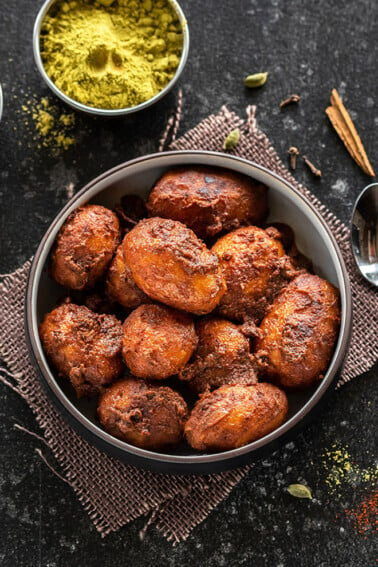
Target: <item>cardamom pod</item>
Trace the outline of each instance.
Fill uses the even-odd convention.
[[[303,498],[312,499],[312,494],[310,489],[304,485],[300,484],[292,484],[288,486],[287,490],[291,496],[298,498]]]
[[[255,88],[263,86],[266,83],[268,75],[268,72],[264,72],[262,73],[258,73],[250,75],[246,77],[244,82],[246,87],[251,88]]]
[[[228,135],[224,141],[223,145],[223,149],[228,150],[235,148],[235,147],[238,143],[240,139],[240,130],[238,129],[233,129]]]

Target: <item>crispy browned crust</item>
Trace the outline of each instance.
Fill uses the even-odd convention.
[[[180,222],[158,218],[150,218],[142,221],[125,236],[123,243],[124,258],[131,270],[133,278],[138,286],[151,298],[176,308],[200,315],[211,312],[219,302],[225,290],[225,284],[217,256],[209,251],[203,242],[197,238],[194,232]]]
[[[106,294],[111,300],[117,302],[125,308],[128,309],[133,309],[144,303],[149,303],[151,300],[136,284],[132,276],[131,271],[128,265],[125,261],[123,253],[123,248],[122,244],[117,249],[116,254],[111,263],[107,274],[106,285]]]
[[[212,252],[216,253],[220,259],[227,286],[227,291],[223,296],[218,307],[218,312],[224,316],[239,321],[251,320],[255,322],[261,321],[274,297],[288,282],[290,278],[294,276],[295,271],[279,240],[271,237],[261,228],[251,226],[241,228],[220,238],[212,248]]]
[[[273,238],[280,240],[284,248],[286,254],[289,256],[293,266],[298,272],[302,270],[312,272],[313,267],[311,260],[301,253],[299,249],[296,247],[295,234],[291,227],[284,223],[273,223],[266,228],[267,234]]]
[[[259,224],[264,222],[268,213],[267,196],[267,187],[245,176],[220,168],[200,167],[196,166],[171,170],[164,174],[151,191],[148,199],[147,206],[150,216],[156,216],[180,221],[189,227],[201,238],[211,237],[220,232],[232,230],[247,224]]]
[[[298,276],[289,284],[275,300],[270,311],[262,322],[260,329],[261,337],[257,342],[258,357],[266,377],[274,381],[281,386],[288,389],[302,389],[310,386],[323,377],[332,356],[338,335],[340,320],[340,311],[339,292],[333,285],[317,276],[306,273]]]
[[[61,375],[69,379],[74,387],[79,398],[85,396],[93,396],[103,391],[104,387],[120,376],[124,368],[121,354],[122,342],[122,325],[113,315],[95,314],[86,307],[68,303],[58,307],[46,315],[39,328],[39,332],[43,348],[47,356]]]
[[[267,383],[260,383],[252,386],[238,385],[232,385],[222,386],[213,392],[204,394],[196,404],[185,426],[185,435],[190,445],[195,449],[203,451],[224,451],[233,449],[247,444],[266,435],[280,426],[285,420],[288,409],[288,403],[285,393],[275,386]]]
[[[98,408],[98,417],[105,430],[112,435],[133,445],[150,450],[157,450],[178,445],[182,438],[184,425],[188,416],[188,411],[186,403],[180,394],[169,387],[143,381],[132,377],[128,377],[113,384],[100,398]]]
[[[224,319],[216,317],[210,317],[201,320],[196,326],[199,342],[192,362],[186,365],[180,373],[180,378],[187,382],[192,390],[199,393],[216,388],[226,384],[253,384],[257,382],[254,359],[250,352],[249,340],[242,332],[240,327]]]
[[[162,305],[141,305],[131,313],[125,321],[123,327],[123,347],[122,352],[124,359],[132,374],[138,377],[153,379],[163,379],[176,374],[185,366],[197,346],[197,336],[192,318],[187,314]]]
[[[95,283],[104,273],[120,241],[120,231],[118,218],[113,212],[106,208],[98,205],[88,205],[78,208],[69,216],[57,235],[54,249],[51,258],[51,275],[58,283],[70,289],[81,290],[92,287]]]

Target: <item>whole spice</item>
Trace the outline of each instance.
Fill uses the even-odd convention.
[[[310,489],[306,486],[302,484],[292,484],[288,486],[287,491],[294,497],[299,498],[312,499],[312,494]]]
[[[233,129],[228,135],[224,141],[223,145],[223,149],[228,150],[230,150],[236,147],[236,146],[239,142],[240,138],[240,130],[238,129]]]
[[[268,75],[268,73],[266,72],[260,72],[262,73],[251,74],[253,75],[248,75],[245,79],[244,83],[247,88],[257,88],[262,86],[266,83]]]
[[[296,169],[297,156],[299,155],[299,149],[293,146],[289,148],[288,153],[289,153],[290,165],[291,169],[294,170]]]
[[[321,175],[321,170],[316,167],[305,155],[303,155],[303,159],[305,163],[308,167],[314,176],[320,178],[322,174]]]
[[[298,103],[300,100],[300,96],[297,94],[291,94],[287,99],[283,100],[280,104],[280,108],[284,108],[286,106],[294,103]]]
[[[360,138],[353,123],[351,118],[341,100],[335,88],[333,89],[331,95],[331,106],[326,109],[326,112],[334,128],[346,147],[349,153],[354,160],[365,173],[371,177],[375,177],[375,173],[370,163]]]
[[[41,54],[46,72],[59,89],[74,100],[92,107],[108,109],[115,109],[135,106],[153,97],[165,87],[173,77],[180,62],[183,42],[181,25],[169,0],[162,0],[158,2],[126,0],[103,0],[102,4],[78,0],[68,2],[58,2],[44,19],[41,31]]]

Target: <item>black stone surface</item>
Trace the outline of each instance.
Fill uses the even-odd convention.
[[[33,414],[18,396],[0,384],[0,565],[41,567],[142,565],[173,566],[203,565],[210,567],[233,566],[303,567],[338,566],[362,567],[376,565],[373,529],[359,535],[343,510],[353,508],[372,493],[372,478],[345,473],[339,485],[329,480],[331,472],[322,455],[339,447],[347,451],[354,470],[370,469],[374,466],[377,389],[377,367],[334,394],[325,409],[296,441],[255,466],[254,470],[186,541],[174,548],[152,528],[141,542],[138,533],[146,521],[142,519],[102,540],[69,486],[54,476],[35,452],[39,442],[13,428],[15,422],[37,431]],[[192,40],[188,64],[180,82],[185,97],[180,134],[209,114],[218,111],[223,104],[242,115],[247,104],[257,104],[259,126],[268,134],[284,160],[289,146],[296,145],[320,167],[324,176],[318,182],[301,163],[295,174],[343,220],[348,223],[354,199],[369,181],[353,162],[331,128],[324,113],[332,87],[337,87],[356,124],[373,164],[377,169],[378,143],[376,133],[378,117],[376,49],[378,10],[376,0],[345,1],[261,0],[218,1],[181,0],[190,26]],[[31,39],[33,23],[40,3],[25,0],[0,5],[0,81],[4,88],[5,106],[0,131],[0,272],[10,272],[31,256],[48,225],[66,200],[66,186],[73,181],[75,190],[100,173],[122,161],[157,150],[159,137],[175,104],[177,90],[153,108],[130,119],[103,120],[77,114],[75,132],[76,146],[54,156],[49,148],[41,147],[31,117],[21,108],[47,95],[59,112],[67,109],[47,91],[33,64]],[[269,80],[263,89],[248,92],[243,85],[244,75],[263,70],[269,71]],[[284,487],[293,482],[304,482],[313,489],[314,501],[297,500],[289,496]],[[279,102],[294,91],[302,96],[301,104],[279,111]]]

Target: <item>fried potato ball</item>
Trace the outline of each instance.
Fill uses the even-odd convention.
[[[197,345],[197,337],[193,320],[189,315],[162,305],[142,305],[131,313],[125,321],[123,327],[123,345],[122,352],[124,359],[132,374],[138,377],[153,379],[163,379],[176,374],[183,368],[190,358]]]
[[[225,385],[210,393],[204,394],[196,404],[185,426],[185,434],[189,444],[195,449],[203,451],[226,451],[245,445],[266,435],[280,426],[285,420],[288,409],[288,403],[285,393],[275,386],[267,383],[259,383],[251,386],[239,385]]]
[[[189,227],[201,238],[211,237],[224,230],[230,231],[246,224],[258,224],[264,221],[268,213],[267,196],[267,187],[247,177],[234,172],[217,168],[193,166],[171,170],[164,174],[151,191],[148,199],[147,206],[150,216],[156,216],[180,221]]]
[[[151,300],[136,284],[132,276],[131,271],[128,265],[125,261],[123,253],[123,248],[122,244],[117,249],[116,254],[111,263],[107,274],[106,285],[106,294],[111,300],[117,302],[125,308],[128,309],[133,309],[144,303],[149,303]]]
[[[131,444],[145,449],[156,450],[175,447],[182,440],[184,425],[188,415],[188,411],[186,403],[180,394],[169,387],[149,383],[133,377],[129,377],[112,384],[100,398],[98,408],[98,417],[105,430],[112,435]]]
[[[179,375],[181,379],[188,382],[189,387],[196,392],[200,393],[227,384],[253,384],[257,382],[254,359],[250,352],[249,340],[242,332],[240,327],[227,320],[215,317],[210,317],[201,320],[197,325],[198,345],[193,362],[186,365]]]
[[[124,258],[130,268],[136,284],[151,298],[173,307],[199,315],[209,313],[216,307],[225,291],[225,283],[217,256],[209,251],[203,242],[197,238],[193,231],[180,222],[155,217],[143,220],[124,237],[123,244]]]
[[[280,241],[270,237],[263,229],[253,226],[241,228],[222,237],[215,243],[211,250],[219,257],[226,281],[227,289],[220,302],[218,310],[221,315],[239,321],[252,320],[258,323],[263,317],[267,308],[272,301],[275,295],[287,282],[287,268],[289,260],[285,253]]]
[[[289,256],[293,266],[298,271],[302,270],[312,272],[313,269],[311,260],[301,253],[296,244],[294,231],[291,227],[284,223],[275,222],[271,224],[265,229],[268,235],[275,239],[279,239],[281,242],[287,255]]]
[[[258,357],[262,363],[266,365],[264,372],[267,377],[282,387],[289,389],[302,389],[312,385],[322,378],[331,358],[338,335],[340,315],[339,292],[333,285],[317,276],[306,273],[298,276],[279,294],[260,326],[261,337],[257,342]]]
[[[39,328],[39,332],[43,348],[47,356],[61,375],[69,379],[74,387],[79,398],[86,396],[90,397],[102,392],[104,387],[120,376],[124,368],[121,352],[122,344],[122,325],[113,315],[97,314],[92,312],[86,307],[68,303],[58,307],[46,315]]]
[[[92,287],[95,283],[104,273],[119,243],[120,237],[120,230],[118,218],[113,212],[106,208],[98,205],[88,205],[78,208],[69,216],[58,233],[51,259],[51,275],[58,283],[70,289],[81,290]]]

